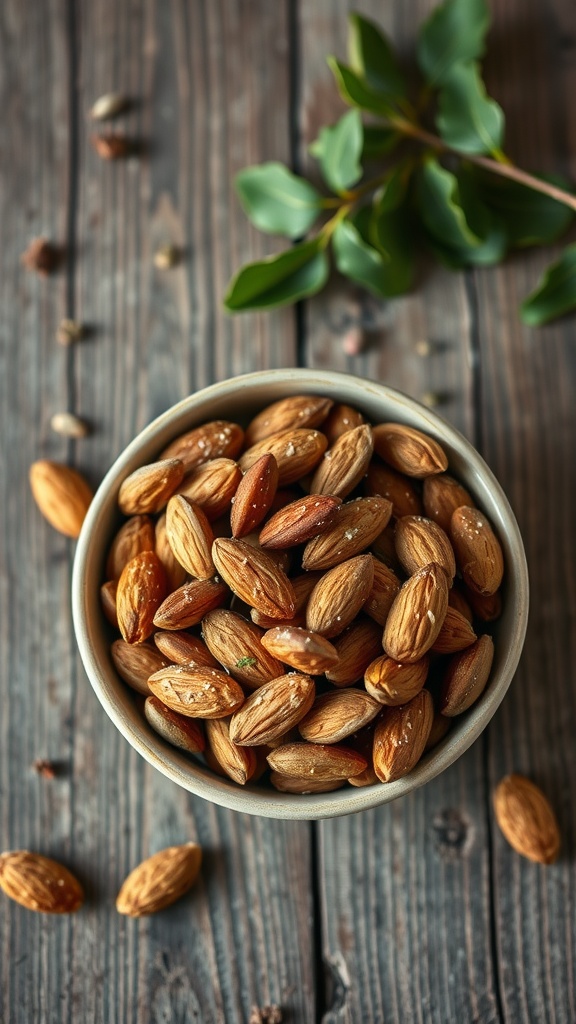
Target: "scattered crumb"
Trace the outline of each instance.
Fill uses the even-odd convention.
[[[31,768],[39,775],[43,778],[50,780],[54,779],[56,776],[56,770],[54,765],[50,760],[43,758],[34,759]]]

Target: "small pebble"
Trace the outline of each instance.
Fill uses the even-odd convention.
[[[68,412],[58,412],[53,415],[51,419],[51,427],[54,432],[62,436],[72,438],[81,438],[86,436],[89,432],[88,424],[83,420],[72,413]]]
[[[172,268],[179,263],[179,253],[175,246],[166,243],[155,252],[153,261],[155,266],[159,269],[163,270]]]
[[[59,344],[66,346],[70,345],[80,340],[83,334],[83,328],[80,323],[71,319],[63,318],[60,323],[56,334],[56,338]]]
[[[426,358],[430,356],[432,351],[432,347],[429,341],[425,340],[420,340],[415,344],[414,349],[417,355],[422,358]]]
[[[134,144],[127,138],[123,135],[110,133],[99,135],[94,133],[91,137],[92,146],[100,157],[105,160],[112,161],[128,157],[134,151]]]
[[[98,98],[91,108],[90,115],[93,120],[100,121],[110,120],[125,111],[128,106],[128,99],[123,95],[116,93],[107,93]]]
[[[39,237],[32,240],[25,251],[21,256],[21,261],[23,265],[27,270],[34,271],[40,275],[46,276],[53,272],[57,267],[60,261],[60,253],[58,249],[44,237]]]

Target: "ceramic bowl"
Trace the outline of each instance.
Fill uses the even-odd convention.
[[[174,406],[143,430],[114,463],[99,488],[85,520],[76,551],[72,590],[75,631],[84,666],[94,689],[107,714],[126,739],[144,758],[177,784],[200,797],[236,810],[269,817],[292,819],[317,819],[357,812],[401,797],[438,776],[470,747],[490,721],[508,689],[520,657],[527,624],[528,606],[528,581],[526,561],[519,529],[503,490],[479,454],[462,435],[433,412],[401,393],[379,383],[335,372],[298,369],[263,371],[238,377],[205,388]],[[504,610],[500,620],[494,624],[495,654],[490,681],[484,694],[468,712],[453,721],[449,735],[420,761],[411,773],[398,781],[364,788],[345,787],[329,793],[309,795],[284,794],[259,785],[240,787],[216,774],[167,743],[148,726],[129,689],[117,675],[109,656],[110,632],[100,607],[99,592],[107,550],[120,521],[116,498],[122,480],[140,465],[152,462],[174,437],[202,423],[219,417],[246,424],[255,412],[283,397],[303,393],[324,395],[359,408],[370,422],[395,421],[413,425],[437,439],[448,453],[450,471],[462,482],[491,521],[502,544],[505,560]]]

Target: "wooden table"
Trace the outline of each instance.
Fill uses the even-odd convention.
[[[573,1024],[576,1019],[574,968],[576,780],[574,445],[576,374],[574,317],[538,332],[520,327],[515,309],[550,259],[550,252],[521,253],[499,269],[460,274],[428,270],[413,295],[385,306],[339,287],[298,309],[227,319],[220,305],[226,281],[241,262],[272,250],[274,242],[251,229],[234,196],[233,175],[245,165],[276,158],[306,169],[308,141],[341,110],[323,57],[345,51],[347,0],[177,0],[5,1],[1,9],[2,213],[0,428],[2,487],[0,625],[3,701],[0,719],[0,835],[2,848],[31,848],[66,860],[87,885],[89,903],[77,916],[60,919],[33,915],[1,900],[0,1020],[5,1024],[200,1024],[247,1022],[252,1005],[280,1004],[289,1023]],[[125,444],[151,419],[194,389],[243,371],[295,365],[341,369],[390,383],[417,397],[427,390],[445,396],[441,411],[477,445],[507,490],[525,538],[532,582],[532,611],[525,653],[509,696],[484,736],[449,771],[410,798],[368,813],[312,825],[261,820],[212,807],[172,785],[133,752],[102,711],[83,673],[72,629],[69,600],[73,545],[42,523],[28,491],[27,466],[39,456],[67,460],[96,483]],[[509,115],[508,150],[526,167],[576,175],[576,24],[571,0],[491,0],[495,22],[487,65],[490,87]],[[528,773],[549,793],[562,825],[561,861],[545,869],[518,858],[494,827],[489,794],[497,780],[510,769]],[[194,893],[169,911],[138,923],[116,915],[114,897],[127,870],[156,849],[193,838],[205,849],[205,869]],[[138,100],[124,124],[145,145],[142,157],[115,164],[103,163],[90,147],[87,111],[97,95],[118,88]],[[361,3],[405,47],[433,0]],[[67,247],[64,269],[46,281],[24,272],[18,259],[31,237],[44,233]],[[71,408],[93,422],[93,434],[82,442],[65,442],[50,431],[50,415]],[[370,326],[368,351],[355,359],[344,356],[336,334],[348,317],[359,313]],[[57,323],[68,314],[91,326],[89,338],[67,351],[54,343]],[[167,239],[186,249],[182,266],[166,274],[153,268],[152,253]],[[29,767],[40,756],[57,762],[57,777],[49,782]],[[435,346],[429,359],[417,356],[414,343],[427,338]]]

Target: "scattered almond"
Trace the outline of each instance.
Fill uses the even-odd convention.
[[[57,914],[73,913],[81,907],[84,901],[84,894],[81,885],[71,872],[60,863],[42,855],[23,850],[0,853],[0,887],[8,897],[28,909],[39,912]]]
[[[518,853],[532,861],[544,864],[551,864],[556,860],[560,849],[560,832],[554,812],[547,798],[539,787],[522,775],[513,774],[503,778],[494,791],[493,800],[496,819],[501,830],[508,842]]]
[[[29,472],[29,477],[32,493],[39,510],[50,525],[64,535],[74,538],[78,537],[85,517],[93,496],[91,489],[80,473],[68,466],[49,460],[40,460],[33,463]]]
[[[119,913],[133,917],[139,917],[151,914],[163,909],[175,902],[189,890],[196,880],[200,870],[202,857],[200,846],[192,842],[184,845],[168,847],[143,861],[128,875],[121,888],[116,901],[116,908]]]
[[[50,426],[53,431],[61,436],[76,439],[80,439],[86,437],[90,431],[88,423],[84,420],[72,413],[63,411],[53,414],[50,421]]]

